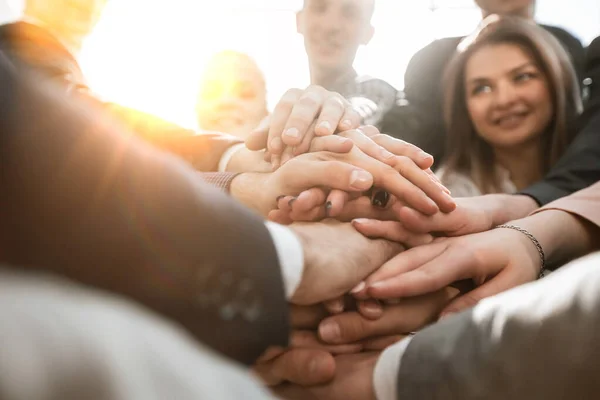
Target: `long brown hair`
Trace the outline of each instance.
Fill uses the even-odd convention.
[[[581,92],[577,78],[569,57],[559,42],[549,33],[531,21],[517,17],[500,17],[493,15],[485,19],[479,29],[460,44],[444,75],[444,116],[447,134],[447,158],[444,164],[447,172],[457,172],[469,175],[484,194],[500,192],[500,184],[496,171],[492,147],[477,134],[470,117],[467,106],[467,96],[465,88],[465,72],[467,62],[476,51],[484,46],[510,43],[519,46],[531,55],[547,80],[554,109],[554,116],[547,130],[543,133],[542,170],[544,174],[557,162],[577,132],[577,118],[582,110]]]

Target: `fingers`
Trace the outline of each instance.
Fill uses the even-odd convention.
[[[347,156],[334,154],[332,156],[362,168],[370,172],[373,176],[375,185],[380,188],[394,195],[400,200],[421,212],[428,215],[434,214],[440,210],[431,197],[444,200],[453,203],[452,198],[447,195],[435,182],[430,179],[428,175],[407,158],[397,159],[395,165],[395,169],[365,154],[355,147]]]
[[[382,238],[404,244],[406,246],[410,248],[431,243],[434,237],[429,234],[420,234],[411,232],[405,229],[401,223],[394,221],[385,221],[361,218],[353,220],[352,223],[356,230],[365,236],[371,238]]]
[[[347,202],[350,197],[348,193],[344,191],[336,190],[332,190],[329,194],[325,205],[326,215],[333,218],[339,215],[344,208]]]
[[[523,276],[515,271],[515,269],[505,268],[500,273],[477,288],[458,297],[443,310],[441,314],[444,317],[465,310],[474,306],[480,301],[485,298],[490,297],[530,281],[532,280]]]
[[[408,230],[421,233],[442,232],[451,236],[453,230],[459,230],[462,224],[457,217],[459,216],[455,211],[447,214],[441,213],[437,213],[433,215],[425,215],[409,207],[402,207],[398,209],[398,219]]]
[[[423,191],[439,208],[442,212],[447,213],[452,211],[456,208],[456,204],[453,198],[447,193],[447,189],[436,179],[432,178],[428,173],[418,168],[416,164],[408,157],[396,157],[395,169],[412,184]],[[414,200],[405,195],[405,199],[408,205],[412,205],[411,201],[416,201],[419,199],[416,197],[417,191],[407,193],[414,196]]]
[[[268,136],[267,149],[274,156],[280,156],[284,148],[284,142],[282,141],[282,137],[284,130],[292,112],[294,106],[304,91],[297,89],[290,89],[283,95],[281,99],[275,107],[270,118],[270,124]],[[299,142],[301,132],[297,131],[298,141]],[[296,132],[292,131],[287,134],[293,134]]]
[[[335,361],[332,355],[324,350],[314,349],[290,349],[273,360],[263,363],[256,364],[253,369],[256,374],[269,386],[277,385],[285,381],[291,382],[302,385],[314,385],[329,382],[335,376]]]
[[[395,156],[390,151],[379,145],[368,136],[365,131],[372,133],[372,129],[377,130],[377,128],[370,126],[366,126],[361,128],[342,132],[337,135],[351,139],[358,148],[367,155],[384,163],[390,165],[394,165],[395,161]]]
[[[315,127],[315,133],[319,136],[333,135],[333,134],[340,123],[347,118],[345,116],[347,107],[349,103],[342,96],[335,94],[327,99],[324,103]]]
[[[371,135],[372,140],[379,145],[385,148],[392,153],[398,156],[403,156],[409,158],[422,169],[425,170],[431,168],[434,162],[434,158],[429,154],[425,152],[418,147],[412,144],[385,134]]]
[[[314,162],[314,161],[305,162],[301,167],[300,171],[295,168],[285,172],[286,176],[281,176],[281,179],[288,188],[296,188],[293,192],[286,193],[284,194],[293,195],[298,194],[307,189],[317,187],[326,187],[351,192],[362,192],[368,190],[373,184],[373,176],[367,171],[354,165],[333,159],[329,161]],[[335,154],[326,153],[330,156],[339,156]]]
[[[446,246],[447,241],[414,248],[402,253],[384,265],[381,272],[377,271],[367,279],[366,290],[369,296],[376,298],[389,298],[408,297],[436,291],[455,282],[475,275],[476,265],[475,259],[466,251],[452,249]]]
[[[364,350],[369,351],[382,351],[388,347],[402,340],[411,335],[392,335],[388,336],[383,336],[365,340],[363,343]]]
[[[289,114],[282,133],[282,141],[287,146],[294,147],[300,145],[305,135],[309,132],[309,128],[316,119],[320,112],[328,92],[324,89],[317,86],[311,86],[298,97]]]
[[[319,339],[318,334],[314,331],[304,331],[293,331],[291,338],[290,347],[295,348],[304,348],[319,349],[327,351],[331,354],[335,355],[344,354],[352,354],[362,351],[362,343],[351,343],[347,342],[338,344],[325,343]]]
[[[261,122],[250,134],[246,139],[245,143],[247,148],[255,151],[262,150],[267,148],[270,122],[270,118],[266,116]]]
[[[341,136],[335,135],[330,135],[332,136],[318,137],[314,138],[310,143],[309,152],[318,152],[325,151],[337,153],[348,153],[353,148],[354,144],[350,139]]]
[[[367,338],[391,335],[404,334],[418,330],[436,319],[443,307],[458,293],[458,289],[448,288],[427,295],[403,300],[396,304],[386,305],[382,316],[375,320],[368,319],[356,312],[347,312],[326,318],[319,326],[319,336],[324,342],[334,344],[354,343]]]
[[[291,204],[288,202],[290,209],[291,214],[302,214],[314,209],[314,208],[324,206],[326,202],[327,197],[327,193],[321,188],[316,187],[307,190],[299,194],[294,202]]]
[[[344,131],[358,128],[362,122],[362,118],[360,114],[356,111],[350,103],[346,101],[346,105],[344,115],[339,123],[337,127],[339,131]]]
[[[268,213],[267,218],[268,220],[280,224],[284,225],[288,225],[294,222],[290,217],[288,212],[286,212],[279,210],[272,210]]]
[[[380,318],[383,314],[383,307],[381,303],[376,299],[369,299],[357,302],[357,307],[360,314],[364,317],[368,319],[373,320]]]

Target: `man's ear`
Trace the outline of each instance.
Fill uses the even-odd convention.
[[[297,33],[304,35],[304,31],[303,14],[302,16],[303,10],[301,10],[296,12],[296,25]]]
[[[372,24],[368,24],[370,25],[364,30],[360,43],[360,44],[365,46],[369,44],[373,37],[375,29],[374,28]]]

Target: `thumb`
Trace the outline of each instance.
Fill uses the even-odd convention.
[[[250,150],[256,151],[268,148],[267,147],[267,143],[270,124],[269,117],[265,117],[260,123],[248,136],[245,141],[246,147]]]

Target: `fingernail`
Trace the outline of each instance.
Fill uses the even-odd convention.
[[[326,213],[328,216],[329,214],[329,213],[332,207],[332,205],[331,201],[327,201],[325,205]]]
[[[365,218],[357,218],[352,220],[353,223],[364,224],[369,223],[370,221],[369,219]]]
[[[351,175],[350,183],[351,187],[359,190],[363,189],[367,186],[371,186],[370,185],[372,181],[372,175],[366,171],[362,170],[354,170]]]
[[[350,293],[355,294],[361,291],[366,287],[366,283],[363,281],[362,281],[350,291]]]
[[[382,310],[381,305],[379,301],[375,299],[371,300],[369,300],[364,303],[364,308],[367,310],[371,312],[378,312]]]
[[[329,132],[333,131],[332,130],[331,125],[328,121],[322,121],[317,127],[328,131]]]
[[[288,205],[291,207],[293,203],[297,200],[297,197],[293,197],[293,198],[289,200]]]
[[[292,138],[298,138],[300,134],[300,132],[295,128],[288,128],[284,133],[285,136]]]
[[[277,197],[276,200],[277,204],[283,197],[284,199],[285,195],[281,195]]]
[[[319,332],[321,339],[327,342],[335,342],[340,338],[341,334],[340,327],[336,322],[332,321],[326,321],[319,326]]]
[[[380,147],[380,153],[383,158],[387,160],[388,159],[390,159],[394,157],[394,154],[390,152],[386,149],[384,147]]]

